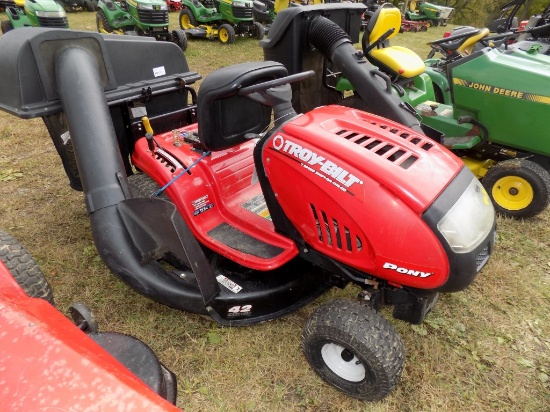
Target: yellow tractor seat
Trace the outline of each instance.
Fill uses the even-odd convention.
[[[401,14],[399,9],[388,3],[384,3],[377,10],[371,18],[365,29],[363,36],[363,52],[369,61],[383,70],[395,76],[410,78],[417,76],[425,71],[425,65],[422,59],[415,53],[411,50],[400,46],[390,46],[389,40],[400,32],[401,24]]]
[[[23,8],[25,3],[25,0],[14,0],[15,5],[18,7],[19,7]]]

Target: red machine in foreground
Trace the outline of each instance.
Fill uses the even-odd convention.
[[[307,8],[310,19],[300,18],[304,8],[288,8],[282,18],[294,17],[298,29],[318,33],[317,46],[347,60],[345,77],[362,83],[357,89],[384,108],[393,121],[341,106],[325,106],[298,115],[293,107],[291,84],[307,81],[310,71],[288,76],[284,65],[271,61],[245,63],[220,69],[205,78],[197,94],[190,85],[200,77],[189,69],[181,50],[169,43],[104,37],[95,33],[54,30],[28,30],[0,38],[0,72],[7,81],[0,83],[0,108],[21,117],[43,117],[62,158],[73,187],[82,187],[96,246],[105,264],[131,287],[165,305],[210,317],[224,326],[247,325],[279,318],[304,306],[333,286],[357,285],[359,299],[331,302],[320,307],[305,325],[302,342],[306,358],[319,375],[351,396],[370,401],[382,399],[395,387],[403,371],[404,353],[402,342],[393,327],[376,310],[384,304],[393,304],[395,317],[418,324],[434,305],[439,292],[454,292],[468,287],[491,256],[495,235],[495,212],[482,186],[454,155],[425,136],[414,115],[387,91],[349,37],[326,30],[316,15],[330,10],[331,19],[359,30],[363,8],[352,8],[353,16],[339,4],[326,4],[324,9]],[[69,125],[70,143],[60,141],[65,123]],[[18,68],[30,67],[23,75]]]
[[[93,317],[84,305],[76,304],[71,308],[77,327],[54,308],[51,289],[44,276],[28,252],[12,237],[0,231],[0,368],[1,374],[0,409],[14,411],[57,410],[94,410],[103,411],[126,410],[157,411],[180,411],[173,404],[176,400],[176,377],[160,363],[150,348],[136,338],[118,333],[98,333]]]

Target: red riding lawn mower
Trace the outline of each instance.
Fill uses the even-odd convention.
[[[353,397],[373,402],[387,396],[399,381],[405,360],[403,344],[394,327],[376,311],[384,304],[394,305],[394,317],[419,324],[434,305],[440,292],[456,292],[470,285],[491,256],[495,237],[495,212],[483,187],[457,157],[425,136],[415,117],[389,94],[375,91],[373,95],[400,123],[353,109],[328,105],[298,115],[292,106],[292,83],[309,80],[310,71],[288,75],[284,65],[271,61],[245,63],[216,70],[204,79],[197,94],[191,85],[201,77],[189,69],[185,57],[175,44],[64,30],[21,29],[16,36],[4,35],[0,40],[0,72],[7,81],[0,83],[0,108],[22,118],[44,117],[74,188],[81,183],[97,251],[112,272],[139,292],[165,305],[211,318],[223,326],[249,325],[278,318],[300,309],[331,288],[357,284],[358,299],[332,301],[321,306],[306,323],[302,338],[303,351],[312,368],[326,381]],[[347,59],[353,70],[345,75],[363,77],[369,65],[348,40],[324,35],[324,18],[320,14],[308,20],[293,17],[319,36],[317,41]],[[336,4],[330,4],[331,18],[359,31],[361,14],[350,16]]]
[[[54,410],[98,410],[103,411],[139,409],[150,411],[180,411],[175,406],[177,386],[176,376],[161,364],[152,350],[140,340],[124,334],[109,332],[98,332],[97,322],[87,306],[80,303],[72,305],[70,309],[74,324],[53,307],[53,295],[47,280],[26,249],[13,237],[0,230],[0,348],[0,369],[2,373],[2,388],[0,395],[2,410],[19,411]]]

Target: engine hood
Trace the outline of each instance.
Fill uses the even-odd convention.
[[[427,137],[400,124],[362,111],[336,106],[325,106],[298,117],[283,126],[286,136],[300,136],[301,141],[310,143],[314,147],[318,147],[326,154],[331,154],[330,163],[345,171],[354,169],[374,178],[383,186],[411,208],[415,213],[421,213],[427,209],[464,166],[461,160],[446,149]],[[350,187],[354,185],[356,177],[350,173],[343,173],[339,176],[331,175],[344,187]],[[327,160],[319,158],[314,166],[319,167],[321,173],[329,171],[328,155]],[[290,143],[283,148],[290,155],[306,157]]]

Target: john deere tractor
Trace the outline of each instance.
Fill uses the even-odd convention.
[[[1,23],[1,29],[3,34],[15,28],[26,27],[41,27],[64,28],[68,28],[68,20],[65,12],[62,6],[52,0],[16,0],[12,3],[10,2],[2,2],[7,16],[9,20],[3,20]]]
[[[406,20],[415,21],[425,21],[430,23],[430,25],[437,26],[446,26],[448,21],[449,20],[454,9],[450,7],[441,6],[433,3],[429,3],[421,0],[411,0],[405,8],[404,16]]]
[[[184,52],[187,48],[187,37],[184,31],[180,29],[169,31],[169,9],[165,0],[131,0],[125,1],[99,0],[97,6],[96,20],[98,32],[105,33],[121,34],[153,37],[158,40],[163,41],[170,41],[176,43]]]
[[[180,27],[185,30],[185,33],[191,36],[205,38],[212,40],[218,38],[222,43],[227,44],[234,43],[236,36],[251,36],[260,40],[264,37],[265,29],[261,23],[254,21],[253,16],[253,0],[203,0],[202,2],[198,0],[182,0],[182,6],[179,17]]]

